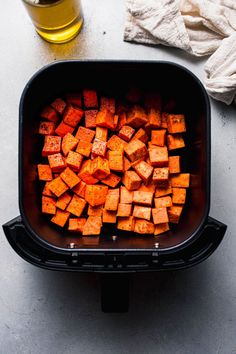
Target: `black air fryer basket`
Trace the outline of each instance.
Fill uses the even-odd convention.
[[[21,98],[19,114],[19,201],[20,215],[3,226],[7,239],[16,252],[23,258],[33,264],[45,269],[82,272],[103,272],[102,291],[103,310],[124,310],[128,303],[125,291],[128,287],[126,275],[131,272],[144,271],[176,270],[186,268],[201,262],[214,252],[220,243],[226,231],[225,225],[209,216],[210,198],[210,106],[208,97],[200,81],[188,69],[169,62],[97,61],[66,61],[52,64],[38,71],[26,85]],[[186,116],[187,131],[185,138],[187,147],[183,153],[187,171],[191,172],[191,186],[188,192],[187,202],[180,223],[170,231],[158,237],[126,233],[109,226],[104,227],[101,237],[82,237],[69,234],[66,230],[57,228],[42,215],[39,183],[37,179],[36,167],[40,160],[41,142],[37,132],[39,122],[37,118],[41,109],[51,101],[67,92],[76,91],[87,87],[91,87],[111,96],[119,97],[130,87],[137,87],[145,91],[159,91],[164,98],[174,99],[177,103],[177,110]]]

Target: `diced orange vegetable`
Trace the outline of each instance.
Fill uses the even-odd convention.
[[[106,199],[108,191],[108,187],[107,186],[99,185],[86,185],[85,196],[85,200],[92,206],[97,206],[105,204]]]
[[[118,115],[118,123],[116,129],[118,132],[125,124],[126,126],[127,120],[126,113],[124,112],[120,112]]]
[[[169,114],[167,117],[167,124],[168,132],[171,133],[181,133],[186,132],[185,118],[183,114]]]
[[[54,100],[51,104],[52,107],[60,114],[62,114],[66,106],[66,102],[62,99],[60,98],[58,98]]]
[[[72,189],[74,187],[80,182],[80,178],[68,167],[60,174],[61,179]]]
[[[172,199],[174,204],[184,204],[186,199],[186,189],[184,188],[173,188],[172,191],[173,195],[172,193]]]
[[[179,206],[173,205],[172,207],[168,208],[168,212],[169,220],[171,223],[177,223],[175,224],[179,223],[179,221],[183,208],[183,206]]]
[[[92,185],[97,183],[98,181],[98,179],[94,177],[93,176],[93,164],[91,160],[88,160],[84,161],[78,175],[79,178],[87,184],[92,184]]]
[[[53,122],[41,122],[39,128],[39,134],[44,135],[53,135],[55,132],[56,124]]]
[[[102,216],[103,206],[103,205],[96,206],[94,207],[90,205],[88,207],[88,213],[87,211],[88,216]]]
[[[43,118],[47,120],[52,122],[57,123],[59,119],[59,115],[57,113],[55,109],[49,106],[46,106],[42,111],[40,115]]]
[[[87,218],[71,218],[70,217],[69,222],[68,230],[72,232],[77,232],[81,234],[82,234],[84,226],[87,220],[85,219]]]
[[[167,223],[163,223],[155,225],[154,235],[158,235],[163,233],[167,231],[169,231],[169,224]]]
[[[57,209],[56,214],[52,217],[51,222],[52,222],[61,227],[64,227],[66,223],[69,218],[70,214],[68,211],[64,211],[64,210]]]
[[[158,92],[148,92],[147,94],[146,92],[144,99],[144,103],[147,108],[154,108],[158,110],[161,110],[162,103],[162,99],[160,93]]]
[[[135,164],[134,169],[141,179],[146,183],[148,183],[151,179],[151,178],[153,171],[153,167],[148,164],[148,163],[144,161],[141,161],[137,164]]]
[[[96,120],[96,126],[105,127],[111,129],[115,128],[114,127],[114,114],[112,114],[109,110],[105,109],[103,109],[97,113]]]
[[[55,197],[55,195],[51,192],[49,188],[49,183],[51,182],[46,182],[43,190],[42,193],[44,196]]]
[[[66,163],[64,158],[61,153],[56,154],[50,155],[48,157],[49,164],[53,172],[60,172],[66,167]]]
[[[171,181],[171,186],[173,187],[177,187],[188,188],[190,184],[190,174],[188,173],[179,173],[181,174],[173,175],[170,177]]]
[[[116,216],[116,211],[112,211],[104,209],[103,208],[102,219],[103,223],[116,223],[116,219],[117,215]]]
[[[97,110],[89,110],[85,111],[85,127],[88,128],[96,128],[96,116],[98,112]]]
[[[148,122],[148,119],[146,114],[143,108],[137,105],[134,105],[128,113],[127,118],[127,125],[129,125],[134,128],[139,128],[144,125]]]
[[[144,143],[139,140],[132,140],[132,141],[128,143],[128,144],[125,148],[125,152],[129,159],[133,162],[144,157],[146,157],[147,153],[147,149]]]
[[[65,110],[63,115],[63,119],[64,123],[69,125],[73,127],[76,127],[78,123],[79,123],[82,118],[84,114],[84,111],[81,109],[77,107],[73,107],[72,105],[68,105]]]
[[[120,188],[120,203],[125,204],[131,204],[133,201],[133,194],[134,192],[127,189],[126,187],[122,186]]]
[[[108,132],[108,128],[102,127],[96,127],[96,132],[95,136],[96,138],[105,142],[107,142]]]
[[[127,217],[132,215],[132,204],[125,204],[119,203],[118,205],[117,216],[123,217]]]
[[[87,90],[83,90],[83,99],[85,108],[96,108],[98,107],[98,103],[97,94],[95,90],[85,89]]]
[[[167,184],[165,185],[167,186],[160,187],[162,186],[157,186],[155,192],[155,197],[160,197],[168,195],[172,193],[172,188],[169,180]]]
[[[147,135],[145,130],[142,128],[140,128],[133,137],[132,140],[139,140],[145,144],[147,143],[149,138],[148,139],[148,135]]]
[[[69,153],[66,159],[66,163],[68,167],[73,168],[71,169],[78,172],[80,169],[82,163],[83,157],[83,156],[78,153],[73,151],[69,151]]]
[[[93,173],[92,172],[93,177],[94,177],[101,180],[107,177],[110,173],[109,163],[107,159],[102,158],[99,156],[95,158],[92,163]]]
[[[167,129],[167,125],[168,113],[163,112],[161,118],[161,127],[165,129]]]
[[[69,151],[74,149],[77,146],[78,142],[78,141],[72,134],[68,133],[63,137],[62,142],[62,146],[61,146],[63,154],[66,156],[68,155]]]
[[[52,179],[52,171],[50,166],[48,165],[40,164],[39,163],[37,167],[38,169],[38,174],[39,180],[44,181],[51,181]]]
[[[133,211],[133,216],[137,218],[149,220],[151,219],[151,207],[141,206],[135,205]]]
[[[141,191],[147,192],[151,192],[154,193],[156,188],[157,187],[153,184],[151,183],[146,185],[142,184],[138,190]]]
[[[151,166],[158,167],[163,167],[168,166],[168,152],[166,146],[162,147],[156,146],[155,147],[151,147],[148,149]]]
[[[117,228],[124,231],[134,231],[135,221],[134,217],[132,216],[128,217],[118,217],[118,219]]]
[[[152,222],[141,219],[136,219],[135,222],[134,232],[144,235],[145,234],[154,234],[154,230],[155,228],[153,223]]]
[[[169,170],[170,174],[176,173],[180,173],[180,156],[169,156]]]
[[[50,135],[46,136],[45,137],[44,144],[42,152],[42,156],[46,157],[46,156],[58,153],[60,152],[61,142],[61,137],[53,136],[48,136]]]
[[[152,108],[149,110],[148,117],[149,125],[151,129],[156,129],[161,127],[161,117],[160,110],[159,110]]]
[[[168,149],[171,150],[177,149],[185,147],[185,144],[181,134],[177,134],[173,135],[169,134],[168,136],[167,134],[167,141]]]
[[[55,214],[56,212],[56,205],[55,205],[56,203],[55,199],[50,197],[44,196],[42,196],[42,213],[51,214]]]
[[[172,206],[172,200],[170,196],[166,196],[157,198],[154,199],[155,207],[156,208],[164,207],[168,207]]]
[[[116,135],[112,135],[112,137],[108,140],[107,145],[107,147],[111,150],[116,151],[125,150],[123,149],[127,146],[127,142],[126,142]]]
[[[151,144],[163,147],[165,144],[165,139],[166,131],[165,129],[161,129],[159,130],[152,130],[151,133]]]
[[[152,211],[152,215],[154,224],[156,224],[167,223],[169,220],[168,216],[167,209],[166,207],[160,207],[158,208],[153,208]]]
[[[89,216],[84,226],[82,234],[85,236],[88,235],[100,235],[101,231],[102,224],[102,220],[100,216]]]
[[[119,117],[117,114],[115,115],[114,116],[114,123],[112,131],[116,131],[117,125],[118,125]]]
[[[84,210],[86,205],[86,201],[82,198],[79,197],[75,194],[74,194],[66,210],[75,215],[78,217],[80,217],[82,214]]]
[[[115,100],[114,98],[102,97],[101,96],[100,105],[100,109],[102,110],[106,109],[110,111],[113,115],[115,112]]]
[[[154,194],[153,192],[135,191],[134,190],[133,202],[136,203],[147,206],[152,206],[153,194]]]
[[[133,127],[127,126],[124,125],[120,130],[118,135],[119,137],[127,142],[129,142],[130,141],[132,137],[135,132],[135,129],[131,128]]]
[[[166,186],[168,184],[169,172],[169,168],[163,167],[165,168],[155,168],[154,170],[152,179],[153,183],[159,186]]]
[[[66,101],[70,104],[74,105],[78,107],[82,107],[82,100],[81,93],[79,92],[71,92],[73,93],[68,93],[66,96]]]
[[[78,130],[75,136],[76,139],[84,141],[89,142],[91,143],[95,135],[95,131],[92,130],[84,127],[83,126],[79,126]]]
[[[72,189],[74,193],[83,198],[85,198],[86,184],[86,183],[82,181],[81,180],[79,184],[78,184]]]
[[[110,170],[118,172],[123,172],[124,170],[124,155],[123,151],[114,151],[110,150],[108,153],[109,164]]]
[[[48,186],[51,191],[52,192],[58,197],[59,197],[69,189],[69,188],[63,181],[60,177],[57,177],[53,180],[51,182],[50,181]]]
[[[109,189],[106,198],[105,205],[105,209],[107,210],[116,211],[118,207],[120,195],[119,188],[115,189]]]
[[[84,141],[80,140],[76,149],[76,152],[86,157],[89,157],[91,153],[93,144],[86,141]]]
[[[122,181],[125,186],[128,190],[136,190],[140,187],[142,179],[137,175],[137,173],[133,171],[126,171],[123,176]]]
[[[95,137],[92,148],[92,155],[93,153],[94,157],[99,156],[105,157],[107,145],[107,143],[103,141],[96,138]]]
[[[72,198],[70,194],[66,192],[61,196],[59,197],[56,203],[56,207],[60,209],[65,210],[71,199]]]
[[[72,134],[74,130],[74,127],[71,126],[67,124],[62,121],[57,127],[55,130],[55,133],[61,137],[63,138],[67,133],[68,133]]]
[[[125,157],[124,158],[124,163],[123,161],[124,165],[124,171],[126,171],[130,169],[131,168],[131,164],[129,160]]]

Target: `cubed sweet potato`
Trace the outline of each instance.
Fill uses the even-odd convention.
[[[96,129],[95,138],[96,138],[102,141],[107,142],[108,132],[108,128],[102,127],[96,127]]]
[[[173,205],[172,207],[168,208],[168,212],[169,220],[171,223],[175,223],[175,224],[179,223],[179,221],[183,208],[184,207],[180,206]]]
[[[92,167],[93,171],[92,175],[96,178],[100,180],[101,180],[107,177],[110,173],[109,163],[107,159],[102,158],[99,156],[95,158],[92,163]]]
[[[125,125],[120,129],[118,136],[119,136],[119,137],[127,142],[129,142],[130,141],[132,137],[135,132],[135,128],[134,130],[132,127]]]
[[[167,125],[168,113],[163,112],[161,118],[161,127],[165,129],[167,129]]]
[[[63,119],[64,123],[65,123],[73,127],[76,127],[78,123],[79,123],[82,118],[84,114],[84,112],[81,108],[75,107],[71,106],[73,105],[68,105],[65,110],[63,114]]]
[[[161,129],[159,130],[152,130],[151,133],[151,144],[163,147],[165,144],[165,139],[166,131],[165,129]]]
[[[149,151],[149,155],[150,161],[151,166],[158,167],[163,167],[168,166],[168,151],[166,147],[167,146],[162,147],[156,146],[152,146],[147,150]]]
[[[169,156],[169,170],[170,174],[176,173],[180,173],[180,156]]]
[[[92,155],[93,153],[94,157],[99,156],[105,157],[107,145],[107,143],[103,141],[96,138],[95,137],[92,148]]]
[[[133,201],[133,193],[135,192],[128,190],[125,186],[121,186],[120,189],[120,203],[125,204],[131,204]]]
[[[136,219],[135,222],[134,232],[144,235],[145,234],[154,234],[154,231],[155,227],[153,223],[152,222],[141,219]]]
[[[181,174],[173,175],[170,177],[171,181],[171,186],[173,187],[188,188],[190,183],[190,174],[188,173],[179,173]]]
[[[108,175],[105,179],[101,180],[101,182],[107,185],[107,186],[115,188],[119,183],[121,181],[121,177],[117,176],[116,174],[110,173],[110,175]]]
[[[140,177],[138,176],[136,172],[132,171],[126,171],[123,176],[122,181],[125,186],[128,190],[137,190],[140,186],[142,181]]]
[[[78,143],[78,139],[77,139],[70,133],[68,133],[63,137],[62,142],[62,146],[61,144],[62,151],[65,157],[66,156],[67,156],[70,150],[74,150]]]
[[[50,166],[48,165],[43,164],[39,164],[37,165],[38,173],[39,180],[44,181],[51,181],[53,177],[52,176],[52,171]]]
[[[109,129],[113,129],[114,127],[114,114],[113,114],[107,109],[103,109],[98,112],[96,116],[96,126],[105,127]]]
[[[162,186],[157,186],[155,192],[155,197],[160,197],[168,195],[172,193],[172,189],[170,181],[168,181],[168,182],[165,186],[161,187]]]
[[[56,123],[52,122],[44,122],[44,121],[40,123],[39,130],[39,134],[44,135],[54,135],[56,126]]]
[[[79,127],[75,136],[76,139],[84,141],[89,142],[91,143],[95,135],[95,131],[84,127],[83,126],[79,126]]]
[[[186,196],[186,189],[184,188],[172,188],[172,200],[174,204],[185,204]]]
[[[108,191],[108,187],[107,186],[99,185],[86,185],[85,196],[85,200],[92,206],[97,206],[105,204],[106,199]]]
[[[64,100],[60,98],[56,98],[51,104],[52,107],[60,114],[62,114],[66,106],[66,102]]]
[[[85,114],[85,127],[88,128],[96,128],[96,116],[98,112],[97,110],[88,110],[84,112]]]
[[[53,180],[51,182],[50,181],[48,186],[52,193],[53,193],[58,197],[59,197],[69,189],[69,188],[63,181],[60,177],[60,175]]]
[[[154,193],[153,192],[135,191],[134,190],[133,202],[139,204],[146,206],[152,206],[152,202]]]
[[[151,219],[151,207],[150,207],[135,205],[133,211],[133,216],[137,218],[149,220]]]
[[[57,225],[61,227],[64,227],[66,223],[69,218],[70,214],[68,211],[64,211],[64,210],[57,209],[56,214],[52,217],[51,222],[52,222]]]
[[[56,212],[56,203],[55,199],[47,196],[42,196],[42,213],[51,214],[55,214]]]
[[[55,197],[55,195],[51,192],[49,188],[49,183],[51,182],[46,182],[43,190],[42,193],[44,196]]]
[[[157,198],[154,199],[155,207],[156,208],[164,207],[168,207],[172,206],[172,200],[170,196],[165,196]]]
[[[87,160],[85,161],[84,161],[78,175],[79,178],[87,184],[92,184],[92,185],[97,183],[98,181],[98,179],[94,177],[93,176],[93,167],[92,162],[91,160]]]
[[[98,107],[98,103],[97,92],[94,90],[89,89],[85,89],[84,91],[83,89],[83,99],[85,108],[96,108]]]
[[[135,161],[139,159],[145,158],[147,156],[147,152],[148,152],[145,144],[139,140],[132,140],[132,141],[128,143],[124,150],[130,161],[134,162]]]
[[[82,234],[84,235],[82,236],[91,235],[100,235],[101,231],[102,224],[102,220],[100,216],[89,216],[84,226]]]
[[[56,207],[60,209],[65,210],[71,199],[72,198],[70,194],[66,192],[58,198],[56,203]]]
[[[82,107],[82,96],[80,92],[71,92],[66,95],[66,99],[67,103],[68,103],[75,106],[80,107]]]
[[[60,152],[61,144],[61,137],[47,135],[46,137],[45,135],[44,145],[42,151],[42,156],[46,157],[47,156],[58,153]]]
[[[172,150],[181,148],[185,147],[185,143],[183,138],[181,134],[173,134],[175,135],[168,134],[167,137],[167,145],[169,150]]]
[[[88,207],[88,213],[87,211],[88,216],[102,216],[103,206],[103,205],[96,206],[94,207],[90,205]]]
[[[102,110],[106,109],[110,111],[113,115],[115,112],[115,98],[101,97],[100,102],[100,109]]]
[[[148,119],[149,125],[151,129],[156,129],[161,127],[161,117],[160,110],[152,108],[151,107],[148,113]]]
[[[123,217],[127,217],[132,215],[132,204],[127,204],[119,203],[118,205],[117,216]]]
[[[102,219],[103,223],[116,223],[116,217],[117,219],[116,211],[112,211],[104,209],[103,208]]]
[[[135,166],[133,166],[134,169],[141,179],[146,183],[150,182],[152,175],[153,171],[153,167],[148,164],[148,163],[144,161],[140,161],[139,163],[135,164]]]
[[[165,207],[161,207],[157,208],[154,208],[152,209],[152,213],[153,221],[156,226],[156,224],[167,223],[169,220],[167,210],[167,208]]]
[[[107,210],[116,211],[118,207],[119,202],[120,194],[119,188],[115,189],[109,189],[106,198],[105,205],[105,209]]]
[[[48,158],[49,164],[53,172],[60,172],[66,167],[66,163],[64,158],[61,153],[56,153],[58,154],[49,155]]]
[[[151,182],[150,183],[146,185],[144,184],[142,184],[138,190],[140,191],[149,192],[155,193],[156,186]]]
[[[86,141],[84,141],[80,140],[77,146],[76,151],[78,153],[82,155],[82,156],[89,157],[91,153],[93,144]]]
[[[55,133],[61,137],[63,138],[67,133],[68,133],[72,134],[74,130],[74,127],[71,126],[67,124],[62,121],[57,127],[55,130]]]
[[[79,182],[81,183],[79,183],[72,189],[74,193],[81,197],[81,198],[85,198],[86,184],[85,182],[81,181]]]
[[[128,125],[134,128],[140,128],[140,127],[145,125],[148,121],[148,119],[146,114],[143,108],[137,105],[134,105],[128,113],[127,118],[127,125]]]
[[[73,170],[78,172],[80,169],[82,163],[83,157],[83,156],[78,153],[73,151],[69,151],[69,154],[67,155],[66,162],[67,166],[71,168]]]
[[[116,151],[124,150],[124,148],[128,145],[127,142],[126,142],[116,135],[112,135],[110,139],[109,139],[107,143],[107,147],[111,150]]]
[[[82,214],[84,210],[86,205],[86,201],[82,198],[79,197],[75,194],[74,194],[66,210],[75,215],[78,217],[80,217]]]
[[[117,227],[119,230],[128,231],[134,231],[135,221],[134,217],[132,216],[128,217],[118,217],[118,220]]]
[[[82,234],[84,226],[87,220],[86,218],[70,218],[69,221],[68,230],[72,232],[76,232]]]
[[[181,133],[186,132],[185,118],[183,114],[168,114],[167,119],[167,128],[169,133]]]
[[[108,157],[110,170],[118,172],[123,172],[124,170],[124,155],[123,151],[112,151],[111,149],[108,153]]]
[[[163,233],[167,231],[169,231],[169,224],[167,223],[163,223],[155,225],[154,236],[155,234],[155,236]]]
[[[125,157],[124,158],[124,162],[123,160],[124,167],[124,171],[126,171],[130,169],[131,168],[131,164],[129,160]]]
[[[116,113],[114,116],[114,120],[113,129],[110,130],[115,131],[116,131],[119,119],[119,117]]]
[[[163,167],[165,168],[155,168],[153,173],[152,180],[155,185],[162,186],[166,186],[168,184],[169,172],[169,168]]]
[[[61,179],[72,189],[74,187],[80,182],[80,179],[69,167],[65,167],[67,168],[60,174]]]
[[[46,106],[41,112],[40,115],[41,117],[49,121],[56,123],[59,121],[59,116],[55,109],[50,106]]]
[[[133,140],[139,140],[145,144],[147,143],[149,138],[148,137],[147,133],[146,132],[143,128],[140,128],[135,134],[132,139]]]
[[[118,123],[116,129],[116,131],[119,131],[125,124],[126,126],[127,121],[127,117],[125,112],[120,112],[118,115]]]

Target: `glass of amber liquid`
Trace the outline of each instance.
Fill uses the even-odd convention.
[[[44,39],[49,42],[56,43],[64,43],[69,41],[75,37],[79,32],[82,26],[83,22],[83,18],[80,0],[23,0],[23,4],[24,4],[35,27],[39,35]]]

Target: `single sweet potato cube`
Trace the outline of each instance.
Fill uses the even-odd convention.
[[[100,216],[89,216],[84,226],[83,230],[82,235],[86,236],[87,235],[100,235],[101,231],[102,224],[102,220]]]
[[[98,181],[98,179],[94,177],[93,176],[93,167],[92,162],[91,160],[87,160],[85,161],[84,161],[78,175],[79,178],[87,184],[92,184],[92,185],[97,183]]]
[[[172,200],[170,196],[166,196],[157,198],[154,199],[155,207],[155,208],[164,207],[168,207],[172,206]]]
[[[131,128],[133,127],[127,126],[124,125],[120,130],[118,135],[119,137],[127,142],[129,142],[130,141],[132,137],[135,132],[135,129]]]
[[[122,186],[120,188],[120,203],[125,204],[131,204],[133,201],[133,193],[134,193],[133,191],[129,191],[126,187]]]
[[[72,232],[76,232],[82,234],[84,226],[87,220],[86,218],[70,218],[69,221],[68,230]]]
[[[185,118],[183,114],[168,114],[167,119],[167,128],[169,133],[181,133],[186,132]]]
[[[108,128],[102,127],[96,127],[96,131],[95,138],[96,138],[102,141],[107,142],[108,132]]]
[[[66,192],[58,198],[56,203],[56,207],[60,209],[65,210],[71,199],[72,198],[70,194]]]
[[[61,227],[64,227],[66,223],[69,218],[70,214],[68,211],[64,211],[64,210],[57,209],[56,214],[52,217],[51,222],[52,222]]]
[[[132,204],[127,204],[119,203],[118,205],[117,216],[123,217],[127,217],[132,215]]]
[[[63,181],[60,177],[57,177],[53,180],[51,182],[50,181],[48,186],[52,193],[53,193],[58,197],[59,197],[69,189],[69,188]]]
[[[71,126],[67,124],[62,121],[57,127],[55,130],[55,133],[61,137],[63,138],[67,133],[68,133],[72,134],[74,130],[74,127]]]
[[[55,109],[50,106],[46,106],[41,112],[40,115],[41,117],[49,121],[56,123],[59,121],[59,116],[56,111]]]
[[[78,153],[86,157],[89,157],[91,153],[93,144],[86,141],[84,141],[80,140],[77,146],[76,151]]]
[[[91,143],[95,135],[95,131],[92,130],[84,127],[83,126],[79,126],[79,127],[75,136],[76,139],[84,141],[89,142]]]
[[[169,222],[168,214],[167,212],[167,208],[165,207],[161,207],[157,208],[153,208],[152,211],[152,215],[154,224],[158,224],[165,223]]]
[[[108,157],[110,170],[118,172],[123,172],[124,170],[124,155],[123,151],[112,151],[111,149],[108,153]]]
[[[142,157],[142,158],[130,163],[132,169],[133,168],[136,166],[136,165],[145,160],[145,157]]]
[[[52,171],[50,166],[49,165],[39,164],[37,165],[38,173],[39,180],[44,181],[51,181],[53,177],[52,176]]]
[[[144,158],[146,157],[147,153],[148,152],[145,144],[139,140],[132,140],[132,141],[128,143],[128,144],[125,148],[125,152],[129,159],[129,160],[133,162],[139,159]]]
[[[124,150],[124,148],[128,145],[127,142],[126,142],[116,135],[112,135],[112,137],[108,140],[107,145],[107,146],[110,150],[117,151]]]
[[[73,127],[76,127],[78,123],[79,123],[82,118],[84,114],[84,112],[81,108],[75,107],[71,106],[73,105],[68,105],[65,110],[63,115],[63,119],[64,123],[65,123]]]
[[[167,129],[167,125],[168,113],[163,112],[161,118],[161,127],[165,129]]]
[[[51,214],[55,214],[56,212],[56,203],[55,199],[50,197],[44,196],[42,196],[42,213]]]
[[[151,219],[151,207],[141,206],[135,205],[133,211],[133,216],[137,218],[149,220]]]
[[[172,150],[181,148],[185,147],[184,139],[183,138],[181,134],[177,134],[173,135],[169,134],[167,136],[167,145],[169,150]]]
[[[88,89],[84,89],[86,90],[83,90],[83,99],[85,108],[97,108],[98,106],[98,101],[97,94],[95,90]]]
[[[120,112],[118,115],[118,123],[116,129],[116,131],[119,131],[125,124],[126,126],[127,121],[127,117],[125,112]]]
[[[107,159],[102,158],[99,156],[95,158],[92,163],[93,172],[92,175],[96,178],[101,180],[107,177],[110,173],[109,163]]]
[[[168,151],[165,145],[164,147],[154,146],[156,147],[151,147],[148,149],[151,166],[158,167],[163,167],[168,166]]]
[[[146,114],[143,108],[137,105],[134,105],[128,113],[127,118],[127,125],[128,125],[134,128],[139,128],[144,125],[148,122],[148,119]]]
[[[118,125],[119,117],[117,114],[115,115],[114,116],[114,124],[113,129],[110,130],[115,131],[116,131],[117,125]]]
[[[78,153],[73,151],[69,151],[69,153],[66,159],[66,163],[68,167],[69,167],[73,170],[78,172],[80,169],[82,163],[83,157],[83,156]]]
[[[174,175],[170,177],[171,181],[171,186],[173,187],[188,188],[190,183],[190,174],[188,173],[179,173],[181,174]]]
[[[152,222],[141,219],[136,219],[135,222],[134,232],[144,235],[145,234],[154,234],[154,231],[155,227],[153,223]]]
[[[121,179],[122,178],[116,175],[117,174],[110,173],[110,175],[109,175],[104,179],[100,181],[110,187],[114,188],[120,183]]]
[[[78,197],[75,193],[71,200],[66,210],[75,215],[78,217],[80,217],[84,210],[86,205],[86,201],[82,198]]]
[[[88,207],[88,213],[87,211],[88,216],[102,216],[103,206],[103,205],[96,206],[94,207],[90,205]]]
[[[85,200],[92,206],[97,206],[105,204],[106,199],[108,191],[108,187],[107,186],[99,185],[86,185],[85,196]]]
[[[97,113],[96,120],[96,126],[105,127],[109,129],[113,129],[114,127],[114,114],[112,114],[109,110],[105,109],[103,109]]]
[[[100,109],[103,110],[105,109],[109,110],[113,115],[115,112],[115,100],[114,98],[102,97],[101,96],[100,103]]]
[[[148,137],[147,133],[146,132],[143,128],[140,128],[135,134],[132,139],[133,140],[139,140],[145,144],[147,143],[149,138]]]
[[[154,170],[152,179],[153,183],[159,186],[166,186],[168,182],[169,174],[169,169],[165,167],[163,168],[155,168]]]
[[[71,92],[73,93],[68,93],[66,96],[66,102],[70,104],[78,107],[82,107],[82,97],[80,92]]]
[[[66,106],[66,102],[62,99],[60,98],[58,98],[54,100],[51,104],[52,107],[60,114],[62,114]]]
[[[151,179],[153,171],[153,167],[148,164],[148,163],[144,161],[141,161],[133,167],[136,172],[142,180],[146,183],[148,183]]]
[[[152,108],[151,108],[148,113],[148,117],[149,125],[151,129],[156,129],[161,127],[161,115],[160,110],[159,110]]]
[[[97,156],[100,156],[105,157],[107,145],[107,143],[103,141],[96,138],[95,137],[92,148],[92,154],[95,156],[93,157]]]
[[[161,187],[162,186],[157,186],[155,192],[155,197],[160,197],[168,195],[172,193],[172,189],[170,181],[170,179],[167,184],[165,186]]]
[[[116,216],[116,211],[112,211],[104,209],[103,208],[102,219],[103,223],[116,223],[116,219],[117,215]]]
[[[136,172],[132,171],[126,171],[123,176],[122,181],[125,186],[128,190],[137,190],[140,186],[142,181],[140,177],[138,176]]]
[[[163,147],[165,144],[165,139],[166,131],[165,129],[161,129],[159,130],[152,130],[151,133],[151,144]]]
[[[180,173],[180,156],[169,156],[169,170],[170,174],[176,173]]]
[[[74,193],[81,197],[81,198],[85,198],[86,184],[86,183],[82,181],[81,180],[79,184],[78,184],[72,189]]]
[[[161,96],[159,92],[148,92],[145,94],[144,101],[145,107],[149,108],[154,108],[160,111],[162,106],[162,100]]]
[[[118,207],[120,195],[119,188],[115,189],[109,189],[106,198],[105,205],[105,209],[107,210],[116,211]]]
[[[184,188],[173,188],[172,191],[172,200],[174,204],[185,204],[186,196],[186,189]]]
[[[74,187],[80,182],[80,178],[68,167],[60,174],[61,179],[72,189]]]
[[[45,136],[44,144],[42,152],[42,156],[46,157],[47,156],[58,153],[60,152],[61,142],[61,137],[46,135],[48,136]]]
[[[85,111],[85,127],[88,128],[96,128],[96,116],[98,112],[98,110],[89,110]]]
[[[146,185],[144,184],[142,184],[138,190],[140,191],[147,192],[152,192],[154,195],[156,187],[152,182]]]
[[[44,135],[53,135],[55,133],[56,123],[52,122],[41,122],[39,128],[39,134]]]
[[[172,207],[168,208],[168,212],[169,220],[171,223],[175,223],[175,224],[179,223],[179,221],[183,208],[184,207],[180,206],[173,205]]]
[[[133,202],[136,203],[146,206],[152,206],[152,202],[154,193],[153,192],[135,191],[134,190]]]
[[[43,190],[42,193],[44,196],[55,197],[55,195],[51,192],[49,188],[49,183],[51,182],[46,182]]]
[[[131,164],[129,160],[125,157],[124,158],[124,162],[123,160],[124,167],[124,171],[126,171],[130,169],[131,168]]]
[[[167,231],[169,231],[169,224],[167,223],[163,223],[155,225],[154,235],[158,235],[163,233]]]
[[[132,216],[128,217],[118,217],[118,220],[117,227],[119,230],[130,231],[134,231],[135,221],[134,217]]]
[[[53,172],[60,172],[66,167],[66,163],[64,158],[61,153],[57,153],[59,154],[49,155],[48,158],[49,164]]]
[[[68,133],[63,137],[62,142],[62,146],[61,144],[62,151],[65,157],[66,156],[67,156],[70,150],[72,150],[76,147],[78,143],[78,139],[75,138],[72,134]]]

